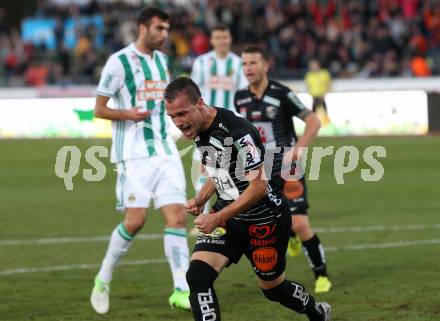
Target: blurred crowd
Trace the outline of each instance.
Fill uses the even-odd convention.
[[[238,54],[243,46],[249,43],[258,43],[267,48],[270,53],[273,77],[303,79],[309,60],[316,59],[331,73],[333,78],[406,77],[416,76],[421,77],[440,74],[440,0],[240,0],[170,0],[165,1],[147,1],[167,10],[171,17],[172,28],[166,50],[171,59],[172,70],[175,75],[189,72],[195,57],[209,50],[209,29],[218,24],[229,25],[234,39],[234,49]],[[36,86],[48,84],[95,84],[107,57],[136,38],[136,14],[146,1],[135,1],[84,0],[78,1],[59,0],[45,1],[39,0],[33,17],[55,17],[54,34],[57,46],[53,49],[23,41],[19,28],[5,24],[6,10],[0,7],[0,85],[23,85]],[[103,45],[97,47],[95,39],[97,30],[92,26],[75,29],[77,39],[74,48],[68,49],[63,42],[65,19],[100,15],[104,21],[103,36]]]

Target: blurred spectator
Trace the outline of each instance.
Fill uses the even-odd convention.
[[[330,123],[327,113],[327,109],[325,99],[325,95],[329,92],[331,85],[331,78],[330,73],[326,69],[321,67],[320,63],[316,59],[312,59],[309,63],[309,71],[306,73],[305,80],[308,90],[313,99],[313,110],[317,115],[320,120],[322,125],[325,126]]]
[[[414,76],[419,77],[426,77],[431,75],[431,71],[425,57],[417,55],[411,59],[411,69]]]
[[[155,0],[154,3],[167,9],[171,17],[172,27],[168,53],[175,72],[182,73],[189,72],[194,57],[210,50],[207,30],[218,24],[224,24],[230,27],[234,40],[233,51],[238,53],[243,46],[249,43],[256,43],[267,47],[274,77],[303,78],[311,59],[316,59],[331,73],[333,78],[360,77],[394,77],[416,75],[440,75],[440,1],[428,0],[245,0],[238,1],[227,0]],[[135,14],[145,2],[141,0],[112,1],[108,0],[37,0],[33,17],[56,20],[53,35],[56,45],[53,49],[43,48],[31,43],[24,43],[8,23],[6,10],[0,7],[0,77],[16,84],[17,77],[22,77],[32,57],[43,56],[56,64],[50,68],[50,84],[58,81],[76,83],[93,82],[109,54],[132,42],[136,35]],[[71,18],[77,21],[95,15],[101,16],[103,23],[101,45],[99,41],[99,30],[95,25],[81,26],[74,30],[68,29],[67,23]],[[71,42],[64,43],[74,32],[76,41],[73,48]]]
[[[6,20],[6,10],[2,7],[0,7],[0,36],[4,34],[8,34],[9,32],[9,28],[7,24],[5,18]]]
[[[49,74],[49,68],[47,64],[42,62],[40,59],[33,59],[29,66],[28,67],[25,72],[25,83],[30,86],[41,86],[46,85],[48,76]]]

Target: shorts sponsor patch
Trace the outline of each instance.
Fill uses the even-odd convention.
[[[250,237],[255,237],[261,239],[263,239],[271,236],[274,232],[276,228],[276,226],[275,225],[269,226],[271,225],[255,225],[253,224],[249,226],[249,233]]]
[[[259,271],[264,272],[268,272],[274,269],[278,260],[278,255],[276,249],[272,247],[264,247],[254,250],[254,251],[252,255],[253,262],[255,266]]]

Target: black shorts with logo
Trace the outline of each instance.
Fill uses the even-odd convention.
[[[287,181],[282,178],[280,174],[272,177],[271,180],[271,184],[276,188],[280,190],[284,196],[286,200],[287,206],[287,211],[292,215],[308,215],[307,211],[309,206],[307,196],[307,189],[306,182],[304,176],[297,180],[291,180]]]
[[[259,278],[267,281],[275,279],[283,273],[285,269],[286,263],[285,259],[287,246],[291,231],[291,216],[284,212],[278,218],[274,218],[271,223],[260,225],[255,225],[248,222],[238,221],[234,219],[228,220],[223,228],[219,228],[209,235],[202,234],[197,239],[193,252],[204,251],[219,253],[229,258],[229,264],[238,262],[244,253],[251,264],[254,271]]]

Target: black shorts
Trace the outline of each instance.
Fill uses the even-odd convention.
[[[237,263],[244,253],[250,262],[255,273],[260,279],[269,281],[275,279],[284,272],[286,264],[286,251],[291,231],[291,216],[284,212],[279,218],[275,218],[271,224],[255,225],[248,222],[243,222],[231,219],[226,223],[222,230],[217,230],[211,235],[202,234],[197,239],[193,252],[204,251],[219,253],[229,258],[229,262],[228,267],[232,263]]]
[[[276,175],[271,178],[271,185],[280,190],[285,197],[287,204],[287,211],[292,215],[307,215],[307,211],[309,207],[307,196],[307,188],[304,176],[298,180],[290,181],[285,181],[280,175]]]
[[[313,103],[312,108],[313,112],[316,112],[318,108],[322,108],[325,112],[327,112],[327,108],[326,104],[325,99],[324,97],[314,97],[313,99]]]

